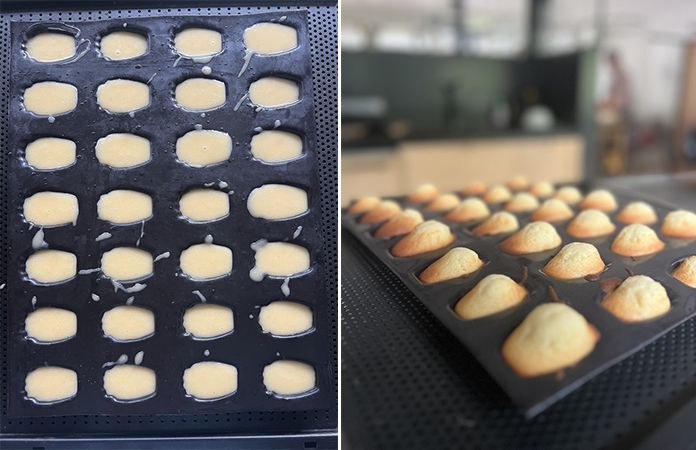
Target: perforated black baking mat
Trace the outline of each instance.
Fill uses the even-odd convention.
[[[617,227],[615,232],[601,239],[576,239],[564,232],[567,221],[555,225],[564,245],[576,241],[593,243],[609,268],[600,275],[602,279],[613,277],[627,278],[627,267],[637,275],[646,275],[660,282],[666,289],[673,306],[667,314],[657,319],[640,323],[625,323],[616,318],[599,304],[605,294],[595,281],[570,282],[557,280],[541,272],[542,268],[559,249],[530,257],[505,255],[496,246],[510,235],[476,237],[468,231],[469,227],[442,219],[443,213],[425,212],[426,219],[440,219],[457,235],[457,241],[444,249],[409,258],[395,258],[388,251],[402,238],[376,239],[371,235],[379,225],[359,224],[357,214],[345,214],[342,224],[396,274],[430,311],[463,343],[507,394],[525,413],[528,418],[536,415],[612,365],[630,355],[696,314],[696,292],[669,275],[675,264],[696,252],[693,242],[663,238],[668,244],[664,250],[649,258],[626,258],[609,251],[610,243],[624,225],[614,219],[615,213],[610,214]],[[553,287],[559,298],[578,311],[600,331],[601,337],[592,353],[573,367],[563,371],[562,378],[554,374],[530,378],[518,377],[500,356],[500,349],[504,341],[534,307],[549,300],[548,286]],[[521,304],[510,310],[480,319],[464,321],[454,313],[454,306],[461,297],[487,275],[497,273],[506,275],[518,282],[522,277],[523,267],[527,267],[529,276],[525,284],[530,296]],[[429,285],[422,284],[416,277],[430,264],[457,245],[473,249],[487,265],[471,276]],[[652,226],[656,231],[666,213],[677,208],[669,204],[646,198],[653,205],[658,215],[658,222]],[[617,192],[618,211],[630,201],[645,199],[631,193]],[[529,222],[529,214],[516,214],[522,227]],[[419,207],[399,200],[404,206]]]
[[[11,22],[11,66],[7,162],[9,259],[7,267],[8,371],[8,417],[55,416],[69,414],[150,414],[215,413],[234,411],[299,411],[327,408],[334,402],[330,340],[331,324],[326,295],[322,219],[322,194],[320,190],[308,21],[306,11],[286,11],[233,16],[169,16],[61,23],[81,30],[78,38],[91,40],[91,48],[80,58],[65,64],[39,64],[21,55],[27,36],[47,23]],[[36,233],[22,217],[23,199],[39,191],[67,192],[78,196],[80,212],[76,225],[42,229],[49,248],[71,251],[77,256],[79,269],[99,268],[102,253],[118,246],[136,246],[156,256],[169,252],[170,256],[154,263],[154,275],[140,282],[148,287],[135,293],[118,289],[98,272],[83,274],[61,285],[41,286],[28,281],[22,271]],[[311,271],[290,279],[288,300],[304,303],[313,310],[314,327],[310,333],[288,339],[263,334],[258,322],[259,308],[275,300],[287,299],[281,289],[284,280],[267,278],[257,283],[248,278],[255,259],[251,244],[259,240],[293,242],[310,250]],[[108,399],[102,385],[105,364],[126,355],[131,363],[138,352],[144,352],[142,366],[155,370],[158,388],[153,398],[125,404]],[[290,184],[308,191],[309,213],[289,220],[274,221],[252,218],[245,204],[251,190],[269,183]],[[238,371],[238,392],[219,401],[201,402],[186,396],[182,381],[183,370],[199,361],[217,361],[234,365]],[[173,150],[177,138],[200,127],[229,133],[233,141],[232,156],[224,163],[203,168],[191,168],[178,161]],[[67,367],[78,373],[78,393],[71,401],[39,406],[25,398],[24,380],[28,371],[46,364]],[[233,251],[232,275],[203,283],[182,276],[178,268],[181,251],[210,237]],[[114,189],[131,189],[147,193],[153,198],[153,217],[142,224],[118,227],[97,219],[96,206],[99,196]],[[97,139],[116,132],[135,133],[151,140],[152,160],[141,167],[116,171],[98,163],[94,151]],[[280,358],[310,363],[316,371],[316,391],[300,398],[283,399],[266,392],[262,377],[263,367]],[[244,62],[243,31],[255,23],[277,21],[298,29],[298,49],[272,57],[253,56],[247,70],[238,77]],[[101,330],[101,317],[109,308],[129,302],[155,312],[155,335],[139,342],[119,343],[107,338]],[[34,307],[55,306],[75,311],[78,320],[77,336],[65,342],[41,346],[25,338],[24,319]],[[184,334],[182,319],[185,309],[202,301],[194,291],[199,291],[209,302],[233,308],[235,332],[218,339],[197,342]],[[78,87],[77,110],[54,118],[38,117],[23,110],[22,95],[26,88],[39,81],[61,81]],[[46,136],[64,137],[77,142],[78,160],[73,167],[52,172],[35,172],[23,162],[22,151],[33,139]],[[97,86],[116,78],[136,80],[150,85],[150,106],[133,114],[110,114],[100,109],[96,101]],[[195,225],[180,218],[177,209],[179,197],[189,189],[207,187],[222,190],[230,195],[230,214],[225,220]],[[301,135],[304,145],[303,157],[285,164],[264,164],[251,158],[249,142],[260,129],[283,129]],[[194,76],[223,81],[227,88],[226,104],[204,114],[185,111],[175,105],[172,94],[177,83]],[[210,28],[222,32],[223,52],[205,64],[179,58],[170,47],[175,32],[188,27]],[[245,99],[250,83],[264,76],[282,76],[300,83],[300,102],[281,109],[258,109]],[[138,58],[113,62],[99,56],[95,44],[100,37],[114,30],[130,30],[148,35],[149,52]],[[104,231],[113,235],[105,240],[96,240]],[[204,66],[210,67],[211,75],[201,73]]]

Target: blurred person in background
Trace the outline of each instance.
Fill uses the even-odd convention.
[[[607,56],[604,67],[600,67],[599,78],[600,99],[596,116],[601,164],[603,171],[609,174],[617,174],[625,171],[629,155],[630,131],[630,114],[631,106],[630,85],[628,75],[624,69],[617,53],[612,50]]]

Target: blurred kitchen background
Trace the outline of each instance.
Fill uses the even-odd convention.
[[[406,193],[425,182],[436,183],[443,191],[460,189],[473,179],[496,184],[521,173],[532,181],[546,180],[558,183],[580,182],[603,177],[695,171],[696,167],[696,1],[683,0],[341,0],[342,204],[366,195],[394,195]]]

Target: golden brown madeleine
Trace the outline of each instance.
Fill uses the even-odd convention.
[[[519,224],[516,216],[508,212],[502,211],[494,213],[494,214],[484,222],[472,229],[471,232],[475,235],[479,236],[509,233],[519,229]]]
[[[646,276],[640,275],[629,277],[603,299],[602,304],[608,311],[621,320],[627,322],[637,322],[652,319],[666,314],[671,307],[671,302],[663,286],[658,282]]]
[[[588,275],[601,273],[605,269],[605,265],[597,249],[592,244],[575,242],[566,245],[545,266],[542,271],[554,278],[561,280],[569,280],[582,278]]]
[[[579,209],[597,209],[604,212],[611,212],[617,209],[618,205],[615,198],[612,193],[607,190],[600,189],[591,192],[582,200],[578,206]]]
[[[407,196],[406,201],[414,203],[425,203],[433,200],[438,197],[440,193],[437,187],[431,184],[423,184],[417,188],[414,192]]]
[[[555,190],[554,186],[548,182],[536,182],[529,188],[528,192],[540,198],[546,198],[550,197],[554,194]]]
[[[454,309],[455,313],[463,319],[469,320],[487,316],[503,311],[519,304],[528,296],[528,292],[526,288],[520,284],[516,283],[510,278],[504,275],[498,274],[491,274],[484,278],[472,289],[459,300]]]
[[[412,231],[401,239],[391,250],[391,254],[396,257],[406,257],[420,254],[443,248],[455,241],[456,237],[445,224],[433,220],[429,220],[419,225]]]
[[[375,208],[366,213],[359,219],[359,223],[380,223],[390,219],[402,210],[399,204],[390,200],[384,200]]]
[[[516,176],[508,181],[507,186],[510,190],[517,191],[523,190],[527,188],[529,184],[528,180],[522,176]]]
[[[461,191],[462,196],[480,196],[484,194],[488,189],[486,184],[480,181],[474,181]]]
[[[517,192],[512,198],[509,202],[505,204],[504,209],[508,211],[515,212],[526,212],[533,211],[539,207],[539,202],[537,198],[533,195],[526,192]]]
[[[696,256],[690,256],[679,264],[679,266],[672,271],[671,275],[683,283],[691,287],[696,288]]]
[[[571,218],[575,215],[574,211],[564,202],[562,200],[554,199],[550,199],[545,201],[540,207],[531,214],[530,218],[535,221],[543,221],[554,222],[567,220]]]
[[[559,246],[562,242],[561,238],[552,225],[546,222],[531,222],[524,227],[519,231],[499,244],[499,248],[504,252],[512,255],[516,255],[534,253],[550,250]]]
[[[575,205],[582,200],[582,194],[580,190],[576,187],[572,186],[563,186],[554,194],[554,198],[564,201],[567,205]]]
[[[593,209],[587,209],[579,213],[567,226],[566,231],[571,235],[577,238],[593,238],[607,235],[615,231],[616,227],[611,221],[608,215],[599,210]]]
[[[447,213],[444,217],[446,220],[458,222],[464,222],[483,219],[491,215],[490,211],[487,205],[479,198],[474,197],[472,198],[468,198],[462,201],[454,210]]]
[[[510,367],[521,377],[533,377],[553,373],[559,370],[573,366],[583,359],[593,351],[600,335],[596,328],[591,324],[578,312],[564,303],[544,303],[533,309],[505,341],[501,349],[501,355]]]
[[[664,235],[670,237],[687,239],[696,237],[696,216],[693,212],[682,210],[678,210],[668,213],[664,219],[660,231]]]
[[[623,228],[618,234],[612,243],[610,249],[621,256],[634,257],[654,254],[664,249],[665,243],[659,239],[656,233],[650,228],[641,224],[632,224]]]
[[[616,215],[616,219],[624,223],[629,224],[637,223],[642,224],[651,224],[657,222],[657,216],[652,206],[645,202],[641,201],[635,201],[628,204]]]
[[[428,284],[449,280],[462,277],[476,271],[482,267],[484,263],[474,251],[464,247],[456,247],[447,252],[444,256],[439,259],[426,268],[418,277],[421,282]]]
[[[483,196],[482,199],[486,202],[490,204],[494,204],[506,202],[511,199],[512,195],[510,191],[507,187],[500,185],[495,185],[488,190]]]
[[[377,229],[374,234],[374,237],[379,238],[383,238],[396,236],[406,234],[412,231],[418,225],[424,222],[424,219],[420,212],[414,209],[409,208],[398,213]]]
[[[460,201],[459,197],[454,194],[444,194],[439,196],[427,205],[425,208],[426,211],[446,211],[450,210],[454,208],[458,205]]]
[[[362,213],[367,212],[377,207],[380,203],[381,199],[377,197],[365,197],[355,201],[348,209],[348,213]]]

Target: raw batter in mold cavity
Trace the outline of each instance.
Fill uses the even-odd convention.
[[[54,116],[64,114],[75,110],[78,102],[78,96],[76,87],[70,84],[50,81],[35,83],[24,91],[23,103],[26,110],[38,116]]]
[[[278,130],[265,130],[252,137],[250,145],[252,155],[257,159],[267,163],[278,163],[287,162],[299,158],[302,154],[303,146],[302,139],[296,134]]]
[[[23,213],[26,220],[33,225],[41,227],[52,227],[66,225],[71,223],[75,226],[79,213],[79,209],[77,197],[69,193],[51,192],[46,191],[37,193],[25,199],[23,206]]]
[[[249,276],[254,281],[260,281],[266,276],[279,277],[283,278],[290,277],[300,274],[309,270],[310,266],[310,258],[308,249],[299,245],[282,242],[269,242],[263,239],[254,243],[251,248],[256,251],[255,258],[255,265],[251,270]]]
[[[67,139],[52,137],[46,137],[40,138],[28,144],[25,151],[25,157],[28,164],[38,170],[56,170],[66,168],[72,166],[76,161],[76,143]]]
[[[65,251],[48,249],[37,251],[28,257],[25,268],[28,277],[34,281],[41,284],[52,284],[67,281],[75,277],[77,273],[77,257],[73,254]]]
[[[132,341],[141,339],[153,335],[155,331],[155,322],[154,313],[148,309],[135,306],[120,305],[113,308],[105,312],[102,318],[102,328],[105,335],[117,341]]]
[[[222,219],[228,216],[230,208],[229,201],[229,195],[224,192],[212,189],[194,189],[181,196],[179,203],[179,209],[184,217],[193,222],[208,222]]]
[[[220,81],[201,78],[191,78],[177,85],[175,89],[175,99],[178,105],[184,109],[190,111],[208,111],[219,107],[225,104],[226,100],[226,88],[224,83]]]
[[[127,402],[142,400],[152,397],[156,391],[156,376],[155,371],[149,368],[131,364],[122,364],[115,366],[104,373],[103,381],[106,394],[118,401]]]
[[[303,333],[311,329],[313,325],[313,318],[311,309],[307,306],[299,303],[287,301],[276,301],[262,307],[259,314],[259,323],[264,332],[277,336],[291,336]]]
[[[265,367],[263,371],[263,380],[267,391],[282,397],[287,397],[300,396],[315,389],[316,385],[316,375],[313,367],[308,364],[299,361],[287,360],[278,360]]]
[[[27,374],[25,381],[25,389],[27,398],[41,404],[47,404],[56,403],[68,400],[72,398],[76,395],[78,388],[78,382],[77,373],[70,369],[54,366],[44,366],[36,369]]]
[[[27,41],[26,50],[28,56],[38,62],[46,63],[63,61],[73,57],[76,53],[76,47],[75,38],[71,35],[65,33],[51,32],[44,32],[34,36]]]
[[[97,204],[98,217],[102,220],[107,221],[116,225],[125,225],[140,222],[148,219],[152,217],[153,211],[152,198],[148,195],[140,192],[129,190],[115,190],[101,196]]]
[[[96,156],[100,163],[114,168],[121,169],[136,167],[151,161],[151,144],[149,140],[143,137],[127,133],[113,133],[99,139],[96,145]]]
[[[115,31],[102,38],[100,45],[101,54],[110,60],[123,60],[135,58],[145,54],[148,49],[148,43],[147,38],[140,34],[123,31]]]
[[[221,305],[202,303],[189,308],[184,312],[183,323],[185,331],[193,337],[199,339],[211,339],[226,335],[233,331],[234,327],[234,320],[233,311],[229,308]]]
[[[307,192],[302,189],[291,186],[279,184],[266,184],[255,189],[251,192],[248,198],[247,205],[249,212],[253,217],[271,220],[280,220],[292,218],[304,214],[308,209],[308,205]]]
[[[28,338],[41,343],[49,343],[60,342],[71,338],[75,336],[77,332],[77,317],[75,313],[66,309],[50,307],[42,307],[28,314],[25,320],[25,329]]]
[[[197,363],[186,369],[183,375],[183,385],[188,395],[198,400],[205,401],[217,400],[232,395],[237,391],[238,383],[238,375],[236,367],[232,365],[219,362],[207,361]]]
[[[178,139],[176,143],[176,152],[177,158],[190,166],[199,168],[220,163],[229,159],[232,151],[232,139],[227,133],[211,130],[195,130],[187,133]]]
[[[233,257],[231,249],[223,246],[213,244],[213,239],[211,235],[207,235],[204,243],[193,245],[181,253],[180,263],[180,267],[183,273],[193,279],[202,281],[214,279],[231,274],[233,263]]]
[[[103,254],[101,260],[101,268],[104,276],[116,281],[133,281],[142,279],[150,276],[153,272],[153,257],[149,252],[137,248],[129,247],[117,247]]]
[[[150,105],[150,89],[148,85],[140,82],[130,80],[118,79],[114,79],[106,82],[97,88],[97,102],[102,109],[112,113],[126,113],[138,111]]]
[[[258,106],[266,108],[279,108],[289,106],[299,101],[299,85],[294,81],[277,77],[265,77],[251,83],[249,90],[249,98],[252,103]]]
[[[222,37],[220,33],[213,30],[201,28],[189,28],[181,31],[175,36],[174,43],[176,52],[180,55],[191,59],[197,63],[206,63],[210,61],[212,57],[222,52]]]

